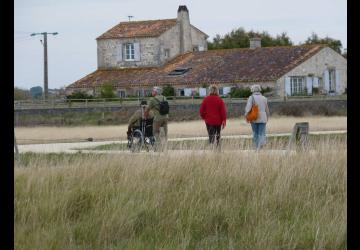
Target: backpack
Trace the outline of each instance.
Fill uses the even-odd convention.
[[[155,99],[159,102],[159,111],[160,115],[165,115],[169,113],[169,105],[167,101],[166,101],[164,97],[163,96],[163,101],[159,101],[156,97]]]

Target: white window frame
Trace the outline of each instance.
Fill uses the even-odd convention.
[[[126,43],[125,46],[125,61],[135,61],[135,48],[134,43]]]
[[[291,94],[292,96],[300,94],[304,94],[305,96],[306,78],[307,77],[301,76],[291,76],[290,79],[290,84]]]

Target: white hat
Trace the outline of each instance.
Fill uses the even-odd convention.
[[[261,90],[261,86],[257,84],[253,85],[250,87],[251,92],[260,92]]]

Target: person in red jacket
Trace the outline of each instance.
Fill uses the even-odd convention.
[[[219,96],[218,89],[216,85],[211,85],[209,89],[210,92],[208,96],[204,98],[203,102],[201,104],[199,112],[201,117],[205,122],[209,138],[209,143],[212,144],[216,143],[217,147],[219,145],[220,137],[220,131],[225,128],[226,124],[226,110],[224,102]]]

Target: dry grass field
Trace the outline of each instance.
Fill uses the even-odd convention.
[[[41,249],[68,250],[163,249],[250,249],[254,250],[275,249],[293,250],[306,249],[347,249],[347,139],[346,135],[315,135],[311,137],[309,151],[294,151],[288,154],[273,152],[284,147],[284,138],[274,138],[269,141],[265,149],[258,152],[250,150],[251,140],[223,140],[221,151],[208,149],[205,153],[198,153],[204,142],[174,142],[172,148],[175,153],[94,154],[90,153],[60,154],[39,154],[31,153],[21,154],[20,160],[14,162],[14,248],[20,250],[36,250]],[[52,127],[16,128],[15,133],[19,142],[30,142],[35,139],[42,141],[71,139],[79,140],[91,137],[96,140],[113,139],[125,139],[126,126],[96,126],[90,127]],[[267,126],[267,133],[280,133],[291,132],[295,122],[310,122],[310,131],[347,130],[347,117],[310,117],[272,117]],[[202,120],[169,124],[169,137],[206,136],[206,129]],[[239,119],[230,119],[223,135],[251,134],[250,125]],[[179,153],[183,148],[189,151],[186,155]]]
[[[347,159],[346,139],[318,140],[313,151],[284,155],[261,152],[255,153],[217,151],[207,154],[193,154],[188,156],[163,154],[99,155],[78,153],[74,155],[58,154],[24,154],[21,162],[15,162],[15,198],[14,203],[15,249],[37,250],[42,249],[177,249],[251,249],[255,250],[274,249],[346,249],[347,226],[346,201],[346,169]]]
[[[18,143],[31,143],[51,141],[62,140],[83,140],[91,137],[95,140],[110,140],[125,139],[127,127],[126,125],[120,125],[118,126],[108,126],[64,127],[19,127],[15,128],[16,136]],[[270,119],[267,125],[267,133],[283,133],[292,132],[293,125],[297,122],[309,122],[311,131],[342,130],[347,130],[347,116],[333,116],[329,117],[323,116],[293,117],[289,117],[275,116]],[[203,121],[199,120],[198,121],[178,122],[169,123],[169,138],[200,136],[206,136],[206,129]],[[241,119],[229,119],[227,122],[227,126],[222,132],[223,135],[251,134],[251,126]]]

